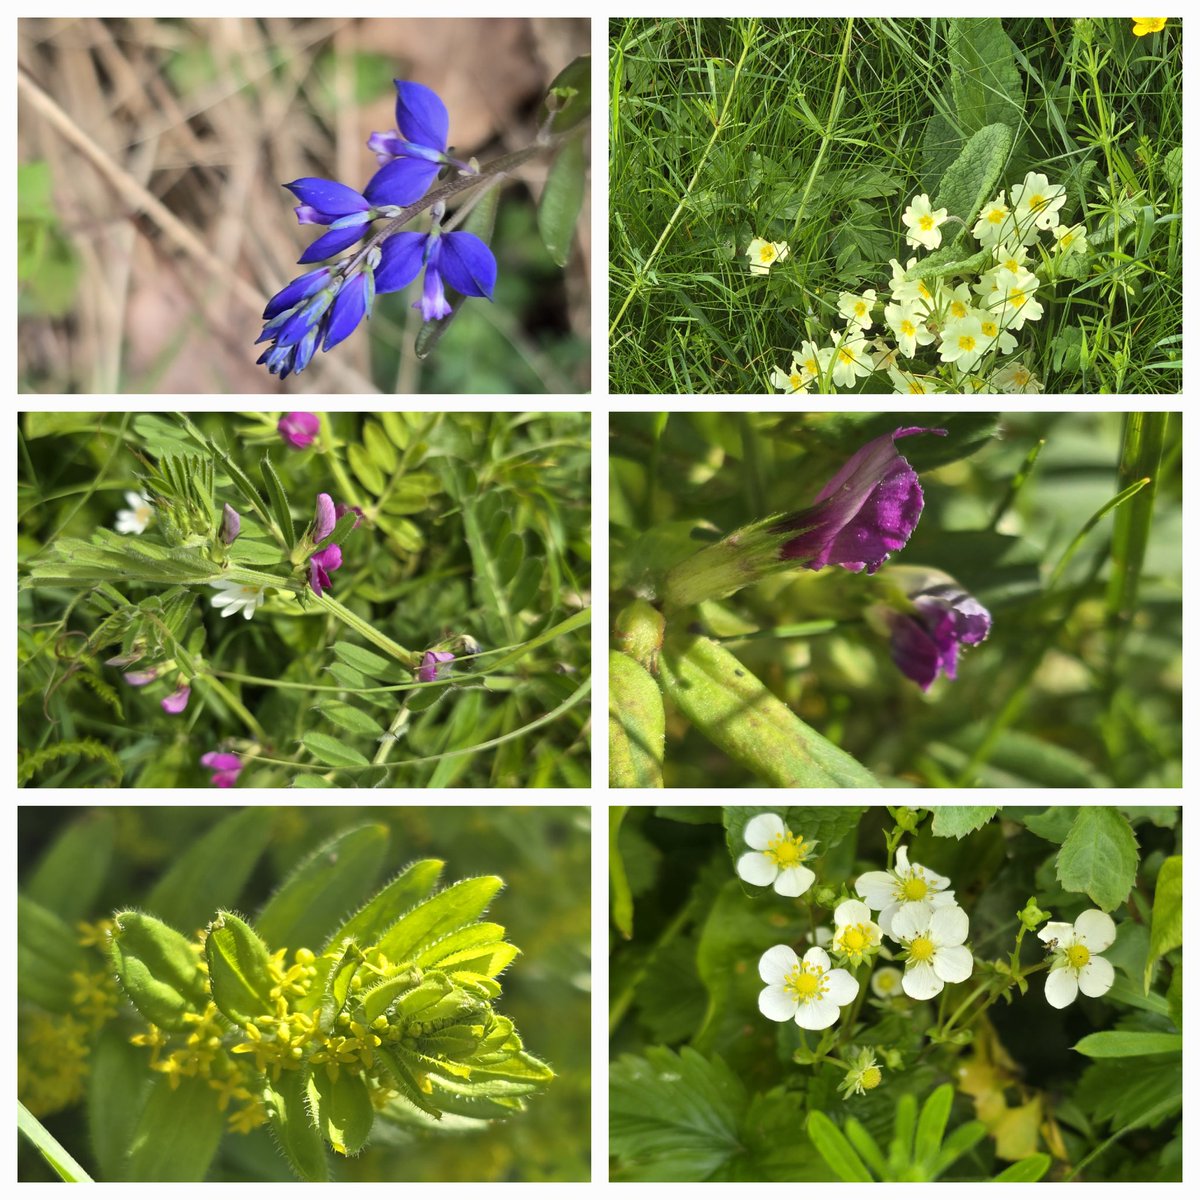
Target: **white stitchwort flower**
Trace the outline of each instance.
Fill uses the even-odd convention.
[[[784,261],[789,255],[788,243],[784,242],[775,243],[759,238],[753,238],[745,252],[750,261],[750,269],[753,274],[768,274],[771,268],[775,263]]]
[[[927,1000],[939,994],[947,983],[957,983],[966,980],[973,971],[973,956],[964,943],[969,931],[969,921],[966,912],[955,904],[935,909],[925,902],[904,906],[893,918],[891,936],[901,942],[907,951],[907,962],[902,984],[905,994],[916,1000]]]
[[[872,920],[871,911],[863,901],[851,899],[839,904],[834,913],[835,930],[832,945],[834,950],[845,957],[851,964],[857,966],[868,952],[880,945],[882,932],[878,924]]]
[[[893,919],[904,906],[921,902],[935,909],[955,905],[954,891],[949,889],[950,880],[916,863],[909,864],[907,846],[900,846],[896,852],[895,865],[891,871],[874,871],[865,873],[856,880],[855,889],[873,911],[879,911],[878,924],[885,935],[892,936]]]
[[[838,1020],[840,1007],[850,1003],[857,996],[859,985],[848,972],[840,968],[832,969],[828,953],[815,946],[800,959],[789,946],[780,944],[771,948],[761,958],[759,964],[760,977],[768,986],[759,993],[759,1009],[770,1020],[781,1022],[793,1019],[802,1028],[813,1030],[826,1029]]]
[[[228,618],[240,610],[244,619],[250,620],[257,608],[265,602],[266,585],[244,584],[226,580],[219,583],[208,584],[218,593],[211,598],[212,606],[220,609],[223,618]]]
[[[942,238],[939,226],[947,219],[948,211],[945,207],[934,211],[927,193],[914,197],[902,215],[903,224],[907,227],[906,242],[913,247],[922,247],[929,250],[935,249],[941,244]]]
[[[141,493],[130,491],[125,493],[125,500],[129,508],[119,510],[116,516],[115,528],[117,532],[124,534],[140,534],[144,532],[152,520],[154,513],[153,506],[149,497]]]
[[[744,840],[751,849],[737,860],[736,869],[738,876],[745,881],[760,886],[772,885],[778,894],[789,897],[802,896],[815,880],[815,874],[803,864],[812,853],[816,845],[792,834],[777,813],[764,813],[751,818],[744,830]]]
[[[1113,944],[1116,936],[1115,924],[1108,915],[1097,909],[1089,909],[1080,914],[1072,925],[1064,922],[1048,922],[1038,933],[1038,937],[1045,942],[1054,956],[1053,964],[1045,984],[1045,996],[1051,1006],[1060,1009],[1069,1006],[1081,991],[1087,997],[1103,996],[1114,984],[1114,969],[1109,961],[1098,956]]]

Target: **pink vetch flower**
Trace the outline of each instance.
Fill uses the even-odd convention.
[[[817,496],[812,505],[772,525],[771,534],[796,533],[780,549],[781,560],[798,560],[798,564],[815,571],[833,563],[855,573],[864,569],[872,575],[891,553],[903,548],[914,530],[923,507],[923,493],[914,468],[895,448],[896,439],[924,433],[946,436],[946,430],[904,426],[875,439],[854,453]]]
[[[237,778],[243,766],[239,756],[232,753],[213,751],[203,755],[200,760],[201,765],[213,772],[211,784],[219,788],[230,788],[236,785]]]
[[[352,506],[340,502],[335,505],[334,511],[336,520],[339,520],[349,512],[355,512],[356,518],[352,530],[357,528],[365,518],[363,510],[357,505]]]
[[[324,549],[315,553],[309,558],[309,580],[311,588],[317,596],[323,596],[325,589],[331,589],[330,573],[340,568],[342,564],[342,554],[338,544],[331,544]]]
[[[222,543],[229,546],[236,540],[240,533],[240,515],[227,502],[223,508],[222,522],[219,535]]]
[[[336,510],[330,494],[321,493],[316,497],[315,512],[312,531],[313,541],[317,543],[322,541],[332,533],[336,525]]]
[[[143,687],[153,682],[160,675],[160,668],[154,667],[146,670],[124,672],[123,677],[128,684],[134,687]]]
[[[305,449],[312,444],[321,429],[319,419],[315,414],[307,412],[291,412],[283,414],[277,425],[277,430],[283,439],[295,449]]]
[[[419,682],[430,683],[445,677],[447,664],[455,659],[455,655],[451,652],[430,650],[425,652],[417,674]]]
[[[172,715],[181,714],[186,708],[189,702],[191,689],[189,685],[183,685],[174,692],[162,699],[160,703],[164,711]]]

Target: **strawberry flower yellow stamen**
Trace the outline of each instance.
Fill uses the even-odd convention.
[[[1052,967],[1045,983],[1045,996],[1050,1006],[1061,1009],[1070,1005],[1081,991],[1087,997],[1101,997],[1112,987],[1115,976],[1111,962],[1099,956],[1112,945],[1116,937],[1116,927],[1110,916],[1097,909],[1090,909],[1080,914],[1073,925],[1062,922],[1048,922],[1038,933],[1039,939],[1045,942],[1053,956]]]

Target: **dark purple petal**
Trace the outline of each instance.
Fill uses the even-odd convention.
[[[328,324],[322,349],[327,351],[348,337],[360,323],[366,313],[365,276],[359,274],[345,283],[334,301],[329,315]]]
[[[429,683],[435,681],[444,675],[445,669],[443,665],[453,661],[456,655],[447,651],[435,651],[431,650],[425,652],[417,674],[419,682]]]
[[[945,431],[906,427],[875,439],[855,453],[820,492],[813,505],[771,527],[774,533],[796,532],[797,536],[784,543],[780,558],[798,560],[799,564],[814,570],[833,564],[855,572],[865,569],[871,574],[894,552],[904,547],[917,523],[923,507],[923,494],[914,469],[895,449],[894,439],[919,433],[945,435]]]
[[[340,502],[335,507],[335,517],[338,521],[349,512],[353,512],[357,515],[351,531],[355,530],[366,516],[363,511],[358,505],[350,506]]]
[[[303,205],[335,218],[353,212],[367,209],[371,206],[363,195],[351,188],[335,181],[306,177],[284,185]]]
[[[916,615],[893,613],[888,617],[892,632],[891,653],[897,667],[924,690],[928,690],[941,671],[950,679],[955,679],[959,646],[977,644],[987,637],[991,624],[990,614],[976,599],[952,584],[932,588],[912,598],[916,608]]]
[[[277,430],[283,439],[295,448],[304,449],[312,444],[320,430],[320,422],[316,414],[308,412],[288,412],[281,417],[277,425]]]
[[[397,129],[407,141],[445,152],[448,143],[449,116],[445,105],[431,89],[418,83],[395,80],[397,93],[396,112]]]
[[[316,499],[313,527],[313,540],[318,543],[328,537],[335,527],[337,518],[334,504],[330,495],[326,493],[319,493]]]
[[[359,225],[329,230],[308,246],[297,262],[303,264],[320,261],[330,258],[363,238],[368,231],[366,227]]]
[[[172,715],[178,715],[186,709],[190,696],[190,687],[185,685],[161,700],[160,704],[164,711]]]
[[[333,544],[312,555],[309,560],[309,578],[310,586],[317,596],[322,596],[325,590],[331,588],[330,572],[339,569],[342,564],[342,556],[339,546]]]
[[[263,313],[264,320],[272,319],[320,290],[330,282],[331,274],[329,267],[322,267],[301,276],[287,285],[269,301]]]
[[[443,236],[439,265],[446,280],[454,289],[464,295],[491,298],[497,276],[497,264],[494,255],[485,242],[474,234],[464,231],[457,231]]]
[[[375,272],[375,288],[378,295],[398,291],[409,285],[421,271],[428,235],[416,232],[402,232],[386,239],[381,245],[381,261]]]
[[[424,195],[439,171],[439,164],[422,159],[405,157],[388,162],[377,171],[364,190],[364,194],[373,206],[393,205],[403,207],[414,203]]]

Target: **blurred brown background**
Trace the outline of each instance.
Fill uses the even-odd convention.
[[[295,262],[315,231],[298,225],[282,183],[308,174],[334,178],[361,191],[377,164],[365,144],[370,132],[394,127],[394,78],[411,78],[435,89],[451,111],[450,145],[483,161],[530,143],[545,87],[569,61],[590,51],[587,19],[211,20],[205,19],[19,19],[19,160],[21,167],[19,386],[20,392],[373,392],[364,330],[282,385],[255,363],[264,300],[304,270]],[[587,340],[589,331],[590,212],[585,202],[576,245],[555,299],[552,334]],[[487,305],[488,317],[549,390],[586,390],[575,352],[570,370],[546,348],[547,334]],[[407,355],[383,391],[430,390]],[[539,195],[547,164],[535,160],[506,191]],[[454,352],[452,329],[438,353]]]

